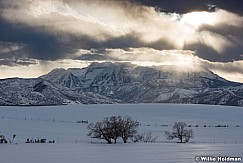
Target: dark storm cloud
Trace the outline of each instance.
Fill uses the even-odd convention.
[[[184,49],[193,50],[197,49],[196,50],[199,57],[210,61],[219,62],[230,62],[236,60],[242,60],[243,58],[242,56],[243,52],[243,30],[241,26],[235,26],[224,24],[218,24],[214,26],[206,25],[200,27],[199,32],[208,31],[212,33],[215,33],[223,37],[232,43],[232,47],[227,47],[224,51],[220,53],[216,51],[211,47],[199,42],[192,44],[187,44]],[[216,41],[215,44],[217,43]]]
[[[195,51],[195,55],[205,60],[207,60],[213,62],[229,62],[234,61],[241,60],[243,59],[241,55],[243,51],[243,47],[239,46],[233,47],[234,48],[229,48],[222,53],[220,53],[214,50],[213,48],[202,43],[192,43],[194,44],[189,44],[185,45],[185,49],[190,50],[191,50]]]
[[[93,55],[86,54],[75,59],[90,60],[109,60],[110,58],[105,55],[105,48],[120,48],[125,49],[131,47],[137,48],[146,46],[161,50],[175,48],[172,44],[165,40],[159,40],[155,42],[151,43],[145,43],[139,39],[139,34],[133,33],[118,37],[114,38],[110,38],[104,41],[98,41],[94,38],[88,36],[82,35],[77,36],[70,34],[63,33],[63,35],[57,34],[53,34],[49,33],[44,30],[22,24],[18,24],[9,22],[3,19],[0,19],[0,27],[1,31],[0,36],[0,41],[5,42],[24,45],[23,47],[15,51],[4,52],[0,52],[0,58],[8,59],[12,58],[15,64],[15,59],[24,58],[30,58],[42,60],[52,60],[63,59],[69,56],[68,54],[76,53],[80,49],[89,49],[93,48],[98,49],[99,54]],[[65,37],[65,41],[61,41],[63,36]],[[6,47],[10,47],[12,45],[5,45]],[[3,62],[10,62],[10,60],[6,60]]]
[[[102,42],[99,42],[87,37],[80,38],[75,41],[80,42],[82,46],[79,46],[79,48],[90,49],[94,48],[96,51],[93,53],[88,53],[80,55],[76,56],[78,57],[73,57],[73,59],[85,60],[92,61],[97,60],[102,61],[106,60],[111,61],[123,61],[124,58],[127,61],[138,60],[136,54],[132,54],[134,53],[129,49],[132,48],[136,48],[138,49],[142,47],[148,47],[152,49],[162,50],[166,50],[175,49],[175,46],[171,43],[166,40],[161,39],[152,43],[145,43],[137,38],[138,34],[128,34],[130,35],[123,36],[116,38],[112,38]],[[125,58],[118,56],[122,54],[118,53],[117,52],[117,56],[113,55],[111,56],[107,50],[108,49],[121,49],[128,52],[130,54],[125,56]],[[151,55],[151,59],[150,61],[158,62],[162,60],[162,59],[156,61],[153,57],[155,56],[151,54],[147,54],[147,55]],[[147,61],[143,59],[141,60],[140,58],[140,61]]]
[[[15,59],[24,58],[30,58],[44,60],[55,60],[59,59],[64,58],[69,54],[75,53],[79,48],[89,49],[94,48],[99,49],[100,54],[105,51],[101,49],[110,48],[118,48],[135,47],[139,47],[143,44],[132,35],[119,37],[120,38],[112,38],[102,42],[96,40],[88,36],[74,36],[70,34],[66,34],[66,39],[68,36],[68,41],[64,42],[59,41],[62,36],[58,35],[53,35],[35,28],[21,24],[16,25],[16,24],[0,19],[0,30],[1,28],[0,36],[1,42],[4,43],[3,47],[11,49],[11,43],[16,44],[23,44],[24,46],[19,49],[12,51],[10,50],[6,52],[4,51],[0,51],[0,59],[7,59],[1,61],[2,64],[7,65],[15,65]],[[80,59],[89,60],[101,59],[100,55],[93,55],[89,57],[87,53],[87,55],[80,57]],[[9,61],[13,58],[13,62]],[[106,58],[104,56],[101,58]]]
[[[44,7],[40,10],[44,16],[39,16],[36,11],[37,17],[31,16],[25,11],[28,7],[28,1],[24,1],[24,7],[18,2],[9,0],[14,4],[8,3],[4,3],[2,0],[0,10],[0,42],[9,42],[22,45],[20,49],[14,51],[4,52],[0,52],[0,59],[12,59],[13,61],[20,58],[30,58],[42,60],[51,60],[64,59],[70,57],[70,54],[78,53],[78,49],[89,49],[93,48],[98,49],[97,54],[85,54],[76,58],[87,60],[92,60],[111,59],[105,55],[106,51],[101,49],[112,48],[122,48],[120,49],[147,47],[161,50],[168,49],[180,49],[196,51],[196,55],[203,59],[211,61],[228,62],[234,60],[241,60],[243,52],[242,41],[243,29],[239,26],[235,26],[223,24],[207,26],[202,26],[198,31],[198,33],[206,31],[219,35],[230,42],[233,42],[234,46],[230,46],[221,51],[207,44],[206,40],[187,43],[182,47],[178,47],[175,43],[180,37],[180,32],[174,34],[174,31],[183,30],[179,23],[170,22],[169,14],[164,13],[162,16],[152,8],[147,8],[143,5],[155,7],[162,9],[162,11],[184,13],[201,10],[208,11],[208,4],[213,4],[220,8],[241,14],[242,1],[238,0],[188,0],[184,1],[180,0],[137,0],[138,4],[133,1],[120,1],[117,6],[115,1],[92,1],[91,5],[95,5],[89,9],[95,14],[96,10],[98,14],[92,16],[76,12],[83,10],[72,9],[76,6],[82,7],[82,3],[89,5],[88,1],[61,1],[53,11]],[[136,24],[129,27],[119,27],[127,23],[126,21],[131,24]],[[107,18],[116,17],[110,22],[102,19],[103,17]],[[109,25],[118,19],[118,24]],[[106,11],[111,11],[111,13],[106,13]],[[23,13],[26,15],[17,15]],[[102,18],[98,17],[103,14]],[[113,6],[116,9],[112,10]]]
[[[169,12],[186,13],[194,11],[208,11],[209,7],[208,5],[214,5],[219,8],[223,9],[239,14],[243,15],[243,11],[242,9],[243,5],[243,1],[241,0],[138,0],[136,1],[141,3],[141,4],[153,7],[157,7],[161,9],[161,11]]]
[[[56,21],[51,18],[49,23],[47,19],[44,25],[33,26],[18,20],[22,17],[19,15],[10,15],[14,16],[16,21],[8,21],[1,15],[9,9],[18,11],[19,9],[22,13],[19,2],[13,1],[12,4],[6,0],[0,2],[0,30],[1,28],[0,37],[0,42],[6,42],[16,44],[24,44],[25,46],[18,50],[6,52],[0,52],[0,58],[16,59],[21,58],[31,58],[43,60],[55,60],[65,58],[70,54],[75,53],[78,49],[82,48],[87,49],[96,48],[100,49],[103,48],[107,48],[134,47],[139,47],[140,45],[139,40],[134,36],[130,34],[116,38],[111,37],[108,35],[106,36],[111,38],[102,41],[98,41],[97,39],[87,35],[85,33],[77,34],[69,33],[70,31],[55,32],[47,30],[46,27],[47,26],[62,20],[58,20]],[[132,4],[127,0],[123,0],[125,1],[120,2],[124,7],[128,7]],[[79,1],[67,1],[66,0],[67,4]],[[100,1],[93,1],[96,3],[100,3]],[[105,1],[106,6],[109,1]],[[11,45],[5,45],[8,47]]]
[[[1,28],[0,37],[0,41],[3,42],[11,42],[17,44],[24,44],[25,46],[21,49],[13,53],[10,52],[2,54],[1,53],[0,58],[31,58],[43,60],[55,60],[59,58],[61,58],[68,53],[71,53],[75,50],[71,47],[69,47],[59,41],[59,37],[45,32],[35,28],[22,24],[17,24],[6,21],[0,18],[0,30]]]

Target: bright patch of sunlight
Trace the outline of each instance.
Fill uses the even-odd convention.
[[[183,16],[181,20],[182,22],[191,26],[195,28],[197,28],[202,25],[204,24],[213,25],[215,24],[216,20],[214,15],[213,15],[214,13],[203,11],[205,12],[194,12],[188,13],[184,15]]]

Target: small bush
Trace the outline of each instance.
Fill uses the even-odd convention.
[[[14,140],[16,136],[15,134],[13,135],[12,140],[8,139],[8,142],[4,135],[0,134],[0,144],[13,143]]]
[[[217,125],[214,127],[227,127],[227,125]]]
[[[8,143],[8,142],[4,135],[0,135],[0,144],[4,144]]]
[[[156,137],[152,136],[152,132],[145,132],[140,134],[134,135],[134,136],[132,140],[134,143],[138,142],[142,142],[149,143],[147,142],[154,143],[156,141],[157,137],[156,135]]]

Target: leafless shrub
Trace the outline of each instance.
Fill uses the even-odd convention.
[[[134,135],[133,139],[132,139],[134,143],[139,142],[147,142],[145,143],[150,142],[155,142],[157,138],[157,135],[156,137],[152,136],[152,132],[145,132],[143,133]]]

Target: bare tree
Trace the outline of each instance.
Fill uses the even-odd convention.
[[[137,129],[139,125],[139,123],[138,122],[133,120],[131,117],[127,116],[123,117],[120,130],[121,130],[121,138],[122,138],[124,143],[127,143],[127,140],[130,138],[135,137],[133,136],[137,133]]]
[[[172,140],[176,138],[180,140],[180,143],[187,142],[188,142],[191,137],[192,139],[194,135],[192,129],[187,129],[187,124],[184,122],[175,122],[175,124],[174,124],[171,132],[167,131],[165,131],[165,135],[168,140]]]
[[[105,122],[103,123],[106,123],[110,125],[110,128],[109,128],[112,139],[114,139],[114,143],[118,142],[117,141],[117,138],[121,136],[121,131],[122,121],[122,117],[120,116],[113,116],[105,118]]]
[[[88,136],[92,137],[93,138],[103,139],[107,141],[108,144],[111,144],[112,142],[111,140],[112,138],[109,132],[108,125],[106,124],[102,121],[100,122],[92,123],[87,126],[87,128],[89,132],[88,131]]]
[[[112,138],[114,141],[115,144],[120,136],[124,142],[125,143],[126,143],[128,139],[133,137],[137,132],[137,127],[138,129],[139,124],[138,122],[133,120],[131,117],[112,116],[110,117],[105,117],[103,120],[103,121],[98,122],[89,124],[87,127],[88,131],[88,136],[92,137],[93,138],[103,139],[107,141],[108,145],[112,143]]]

